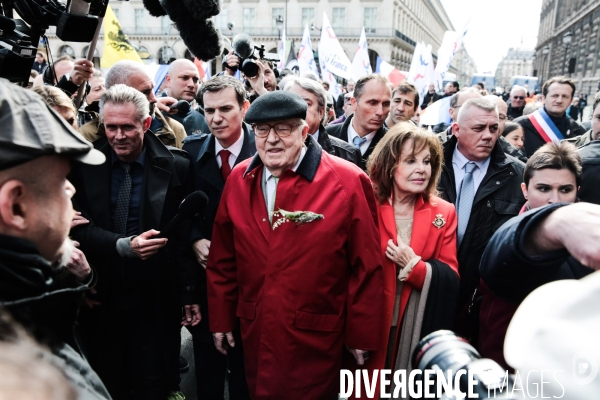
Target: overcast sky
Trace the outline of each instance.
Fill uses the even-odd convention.
[[[456,30],[461,32],[470,15],[471,20],[464,44],[469,54],[474,60],[480,73],[488,72],[495,73],[497,65],[506,54],[509,48],[514,47],[525,49],[534,49],[536,44],[542,0],[441,0],[444,7]]]

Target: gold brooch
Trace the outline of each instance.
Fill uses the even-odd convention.
[[[436,217],[434,221],[432,222],[434,226],[435,226],[439,229],[440,229],[444,226],[446,222],[444,218],[443,219],[442,214],[436,214]]]

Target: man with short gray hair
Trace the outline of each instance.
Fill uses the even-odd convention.
[[[108,89],[117,84],[124,84],[137,90],[145,96],[149,103],[149,113],[152,118],[149,129],[166,145],[181,148],[183,139],[187,136],[183,125],[165,114],[169,111],[169,107],[178,101],[171,97],[163,97],[157,98],[153,91],[154,83],[140,64],[129,60],[123,60],[114,64],[109,70],[106,75],[105,87]],[[80,127],[79,131],[84,137],[92,143],[105,135],[104,127],[98,118],[97,118]]]
[[[526,105],[527,91],[525,87],[517,85],[514,85],[510,92],[510,97],[507,102],[508,108],[507,113],[509,120],[512,120],[522,116],[525,105]]]
[[[113,84],[102,96],[100,102],[100,116],[106,134],[94,142],[94,147],[105,155],[107,162],[97,166],[82,166],[73,171],[73,184],[77,190],[74,200],[77,209],[90,220],[90,224],[76,227],[71,233],[101,277],[97,286],[99,312],[90,316],[96,330],[94,338],[90,337],[91,361],[114,398],[136,398],[164,400],[178,383],[173,381],[177,375],[181,324],[198,324],[200,316],[196,289],[182,280],[191,276],[197,268],[193,259],[185,255],[189,247],[189,225],[184,224],[179,232],[165,238],[157,235],[177,213],[179,205],[191,190],[191,165],[187,154],[174,148],[167,148],[151,130],[150,104],[142,92],[122,84]]]
[[[456,329],[468,338],[470,333],[466,328],[467,308],[479,283],[479,262],[486,244],[496,230],[506,221],[519,213],[524,201],[520,186],[522,180],[524,164],[516,159],[505,154],[497,141],[499,121],[497,106],[491,100],[483,98],[473,98],[464,102],[452,126],[453,136],[443,145],[445,165],[443,169],[438,189],[442,198],[455,204],[458,217],[457,237],[459,270],[461,282],[457,309],[459,313]]]

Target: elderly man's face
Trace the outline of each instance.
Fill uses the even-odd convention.
[[[132,162],[143,152],[143,140],[145,131],[150,127],[151,119],[149,116],[142,124],[137,115],[137,109],[133,103],[120,104],[106,103],[103,109],[103,121],[108,141],[111,147],[121,161],[128,162]]]
[[[89,83],[91,87],[90,91],[86,98],[86,102],[89,104],[100,99],[101,95],[106,91],[105,84],[105,79],[102,77],[96,77],[98,76],[90,78]]]
[[[526,93],[524,90],[520,89],[521,90],[516,90],[511,93],[511,106],[514,108],[520,108],[524,106],[525,105]]]
[[[355,85],[356,84],[352,81],[349,81],[346,86],[347,91],[350,92],[354,91]]]
[[[268,136],[264,137],[256,136],[256,146],[259,156],[267,168],[274,176],[279,177],[285,170],[290,169],[295,165],[300,156],[308,131],[308,126],[304,125],[300,119],[291,119],[287,120],[263,122],[254,125],[255,135],[262,129],[269,130]],[[274,127],[290,129],[290,134],[283,137],[276,133]]]
[[[306,102],[308,107],[307,111],[306,120],[305,120],[308,125],[308,132],[312,134],[318,131],[319,127],[324,115],[324,107],[319,106],[317,96],[295,84],[290,87],[289,91],[297,94],[301,96]]]
[[[459,120],[453,124],[453,132],[458,141],[458,149],[465,157],[471,161],[482,161],[489,157],[498,138],[498,113],[495,111],[487,111],[475,106],[471,106],[459,116]]]

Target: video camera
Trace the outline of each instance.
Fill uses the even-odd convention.
[[[280,59],[273,57],[268,59],[265,55],[264,43],[257,47],[249,35],[245,33],[238,33],[233,39],[231,44],[233,51],[240,59],[241,68],[240,69],[246,77],[252,78],[258,74],[259,68],[255,60],[262,60],[274,62],[278,62]],[[223,66],[235,70],[238,68],[227,65],[224,57]],[[228,54],[227,50],[225,50],[224,55]]]
[[[451,371],[453,382],[459,371],[463,370],[467,372],[459,377],[460,389],[463,393],[468,393],[469,386],[468,375],[470,374],[475,377],[477,384],[472,388],[475,396],[466,398],[473,398],[486,399],[490,398],[501,399],[518,399],[512,395],[514,384],[514,378],[492,359],[482,359],[478,352],[464,339],[447,330],[439,330],[428,335],[419,342],[412,355],[412,368],[422,370],[440,370],[445,373]],[[456,398],[451,394],[444,393],[441,399],[446,400],[452,400]],[[435,379],[431,386],[436,387]],[[428,382],[422,381],[423,386]]]
[[[16,82],[24,82],[28,81],[40,38],[50,26],[57,26],[56,33],[62,41],[81,42],[89,42],[93,40],[98,23],[98,16],[103,14],[109,0],[67,0],[66,4],[58,0],[9,0],[2,2],[2,15],[0,15],[0,77]],[[12,19],[14,9],[22,19]]]

